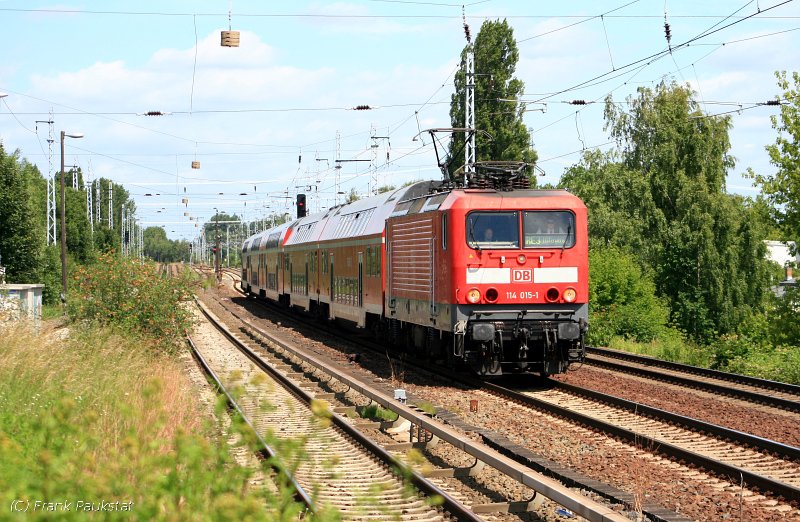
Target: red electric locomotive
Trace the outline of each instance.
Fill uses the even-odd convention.
[[[546,375],[564,372],[571,363],[584,359],[584,339],[588,324],[588,253],[586,208],[579,198],[563,190],[456,188],[440,182],[427,181],[330,209],[320,214],[306,216],[248,238],[243,245],[242,287],[246,292],[305,310],[327,319],[344,319],[420,356],[466,362],[480,375],[493,376],[511,372],[536,372]]]

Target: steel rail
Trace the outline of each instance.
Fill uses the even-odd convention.
[[[634,368],[621,363],[593,359],[589,357],[584,363],[608,368],[627,373],[642,375],[652,379],[675,383],[697,389],[702,389],[750,401],[774,406],[783,409],[800,413],[800,400],[796,401],[779,397],[775,397],[752,391],[739,389],[719,384],[701,381],[687,377],[665,374],[657,371],[644,368]],[[736,374],[729,373],[645,357],[632,354],[621,354],[616,351],[587,347],[589,353],[594,352],[609,357],[631,361],[641,364],[723,380],[734,384],[739,383],[767,389],[796,394],[800,397],[800,386]]]
[[[493,436],[485,429],[469,426],[457,417],[441,409],[436,415],[452,425],[460,426],[462,430],[479,432],[486,444],[515,461],[523,464],[570,487],[594,492],[613,503],[625,505],[631,510],[636,503],[625,493],[612,486],[587,478],[537,456],[532,459],[530,450],[517,446],[513,449],[502,447],[503,443],[497,441],[505,438],[500,434]],[[648,519],[657,522],[687,522],[689,519],[655,504],[642,506],[643,512]],[[481,388],[485,381],[445,367],[437,366],[433,374],[474,388]],[[378,347],[373,343],[360,338],[344,337],[341,330],[328,328],[315,322],[314,329],[358,345],[371,351],[383,353],[385,346]],[[258,297],[252,301],[273,312],[296,321],[298,317],[285,309],[274,306]],[[423,372],[431,373],[431,366],[424,366],[412,360],[404,360],[403,364],[412,366]],[[225,308],[233,315],[243,322],[247,322],[236,312],[226,307]],[[234,290],[247,297],[243,290],[234,286]]]
[[[192,354],[194,358],[200,365],[205,373],[210,376],[213,381],[216,388],[225,395],[227,404],[235,410],[251,430],[260,444],[261,449],[257,451],[267,458],[277,457],[278,453],[261,437],[244,412],[202,355],[195,344],[191,337],[187,334],[187,340],[192,350]],[[289,472],[284,468],[273,462],[270,465],[274,470],[285,478],[292,487],[292,493],[294,498],[305,506],[307,510],[315,514],[317,510],[310,496]]]
[[[483,520],[465,506],[419,474],[405,466],[393,456],[335,413],[331,412],[331,421],[346,434],[391,468],[401,470],[400,478],[410,477],[411,483],[430,497],[437,496],[441,497],[443,501],[443,510],[460,521],[469,522],[483,522]],[[257,366],[283,385],[291,393],[308,404],[312,402],[313,396],[297,386],[283,374],[235,337],[231,332],[212,317],[203,304],[198,302],[203,313],[222,334],[232,342]],[[259,335],[263,336],[287,349],[291,349],[282,342],[274,338],[265,332],[259,331]],[[251,329],[259,330],[251,325]]]
[[[559,381],[553,381],[554,387],[598,401],[613,405],[621,409],[685,427],[695,431],[708,433],[721,438],[726,438],[738,443],[744,444],[767,452],[777,454],[788,459],[800,460],[800,448],[754,435],[678,414],[625,399]]]
[[[791,501],[800,500],[800,488],[758,474],[699,454],[674,445],[609,423],[580,413],[570,409],[561,407],[522,393],[488,382],[483,385],[488,389],[526,405],[560,416],[582,425],[597,429],[638,446],[651,448],[653,452],[664,454],[679,461],[683,460],[719,474],[736,480],[737,483],[743,481],[748,485],[782,496]],[[580,393],[584,394],[587,390],[580,388]],[[646,408],[641,404],[639,408]]]
[[[356,378],[310,355],[304,353],[294,346],[255,326],[247,326],[259,335],[285,349],[307,364],[324,372],[385,408],[393,411],[405,419],[435,435],[442,440],[467,453],[493,468],[563,506],[590,521],[605,522],[617,521],[625,522],[629,519],[608,507],[574,492],[557,481],[546,476],[485,445],[476,443],[465,438],[461,432],[450,428],[442,423],[399,402],[393,397],[365,384]]]

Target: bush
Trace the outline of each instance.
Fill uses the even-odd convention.
[[[172,350],[183,344],[184,333],[192,324],[191,311],[182,304],[191,297],[189,274],[185,273],[179,278],[172,278],[159,274],[152,263],[143,263],[131,258],[122,258],[111,253],[101,255],[96,263],[85,267],[79,267],[74,271],[68,305],[68,314],[73,321],[86,321],[123,329],[126,334],[135,336],[163,349]]]
[[[800,323],[797,319],[800,308],[800,291],[796,288],[787,288],[785,294],[781,297],[769,295],[767,312],[753,314],[737,328],[737,333],[724,336],[711,345],[715,355],[713,367],[726,371],[751,375],[763,378],[796,384],[800,384]]]
[[[644,355],[664,360],[702,367],[710,367],[714,361],[713,352],[706,347],[692,342],[677,330],[671,327],[659,339],[646,343],[641,343],[624,339],[620,337],[614,337],[608,346],[613,349]]]
[[[667,306],[655,294],[655,286],[651,278],[646,276],[631,255],[615,247],[593,247],[590,253],[590,316],[589,343],[607,346],[616,335],[636,341],[647,343],[667,334],[669,312]]]
[[[745,354],[733,357],[721,369],[725,371],[753,376],[771,380],[800,385],[800,349],[796,346],[780,346],[776,347],[762,346],[753,346]]]

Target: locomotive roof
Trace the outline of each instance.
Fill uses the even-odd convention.
[[[454,208],[519,209],[521,205],[520,200],[524,200],[523,207],[535,210],[543,210],[553,208],[574,209],[585,208],[584,204],[580,198],[564,189],[529,189],[509,191],[498,191],[491,189],[467,189],[458,191],[462,197],[449,198],[441,204],[441,208],[446,209]]]
[[[243,243],[243,252],[275,247],[370,235],[382,234],[387,218],[463,205],[468,207],[504,208],[506,197],[513,196],[518,208],[518,197],[530,197],[530,208],[545,208],[554,204],[552,199],[561,200],[561,206],[568,208],[584,207],[579,198],[562,189],[528,190],[516,190],[512,192],[501,192],[491,189],[457,189],[440,192],[434,191],[441,183],[436,181],[422,181],[412,185],[350,203],[332,207],[323,212],[313,214],[283,224],[250,237]]]

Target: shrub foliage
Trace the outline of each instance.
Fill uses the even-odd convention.
[[[180,304],[191,297],[189,273],[177,278],[171,278],[158,273],[153,263],[143,263],[133,258],[122,258],[111,253],[99,256],[98,261],[91,265],[79,267],[74,271],[68,305],[69,317],[75,321],[87,321],[121,329],[128,334],[147,339],[149,343],[171,351],[182,344],[185,333],[192,323],[190,310]]]

